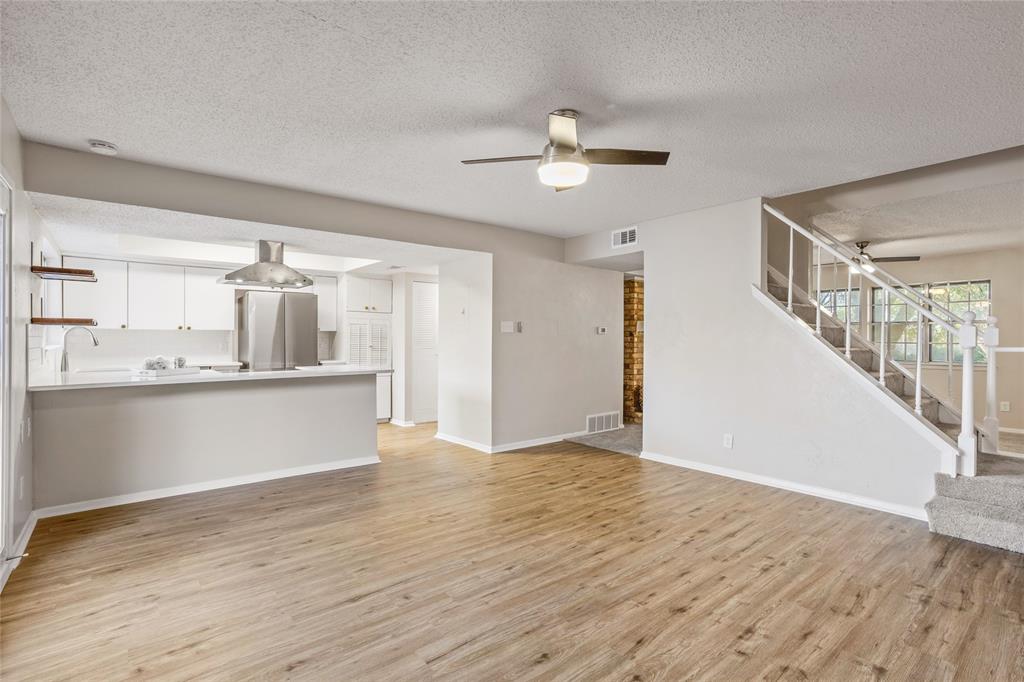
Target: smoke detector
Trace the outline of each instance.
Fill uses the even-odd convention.
[[[90,150],[95,153],[108,156],[113,156],[118,153],[118,149],[116,145],[110,142],[94,139],[90,139],[88,142]]]

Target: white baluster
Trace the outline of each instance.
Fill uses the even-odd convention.
[[[888,290],[883,290],[883,298],[881,330],[880,356],[879,383],[885,386],[887,339],[889,310],[888,306],[889,302],[889,294]]]
[[[994,454],[998,453],[999,447],[999,427],[997,391],[997,375],[996,358],[999,341],[998,319],[990,315],[987,319],[987,325],[984,335],[984,343],[986,348],[987,360],[986,389],[986,412],[982,424],[982,451]]]
[[[787,309],[792,312],[793,308],[793,290],[794,268],[794,230],[791,226],[789,233],[789,253],[788,276]]]
[[[967,476],[974,476],[976,472],[976,465],[977,443],[975,434],[974,415],[974,350],[977,345],[977,331],[974,325],[975,313],[969,311],[964,314],[964,322],[959,331],[959,345],[962,350],[963,363],[962,367],[961,428],[958,439],[958,447],[960,451],[961,461],[960,473]]]
[[[915,380],[915,411],[919,416],[923,414],[922,405],[922,383],[923,379],[922,374],[923,356],[925,351],[923,315],[918,312],[917,319],[917,350]]]
[[[816,295],[817,299],[816,312],[816,332],[819,336],[821,333],[821,298],[820,294],[821,286],[821,247],[819,243],[817,246],[817,255],[816,259],[817,263],[816,282]]]
[[[851,333],[852,303],[851,299],[852,281],[852,269],[847,267],[848,273],[846,295],[846,318],[845,341],[845,354],[848,359],[852,359],[851,344]]]

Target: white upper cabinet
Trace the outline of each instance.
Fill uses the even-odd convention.
[[[344,278],[346,290],[346,294],[345,298],[347,311],[356,312],[369,312],[370,308],[370,286],[371,280],[350,276]]]
[[[176,266],[129,262],[128,267],[128,322],[129,328],[154,330],[185,329],[185,297],[184,267]]]
[[[230,270],[201,267],[184,267],[185,327],[192,330],[233,330],[235,326],[235,286],[219,283],[218,279],[229,273]]]
[[[392,280],[362,278],[351,276],[346,276],[346,310],[352,312],[367,312],[392,313]]]
[[[375,279],[370,281],[370,312],[392,313],[392,280]]]
[[[64,257],[63,262],[64,267],[90,269],[94,271],[97,279],[96,283],[76,282],[63,282],[63,316],[89,318],[95,319],[99,328],[124,328],[128,325],[127,312],[128,294],[127,263],[120,261],[74,257]]]
[[[314,276],[313,293],[317,295],[318,331],[333,332],[337,331],[337,311],[338,281],[336,277],[326,276]]]

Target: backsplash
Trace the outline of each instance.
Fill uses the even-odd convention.
[[[100,345],[94,347],[87,333],[79,330],[71,333],[67,339],[70,365],[72,369],[93,369],[107,367],[141,368],[144,359],[155,355],[174,356],[184,356],[189,364],[207,364],[234,359],[235,352],[234,331],[179,331],[92,329]],[[60,355],[60,348],[48,351],[45,355]]]

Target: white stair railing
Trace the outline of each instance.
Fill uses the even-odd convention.
[[[918,348],[916,370],[913,376],[915,383],[915,412],[920,415],[922,411],[922,343],[924,317],[947,332],[950,338],[956,338],[962,351],[961,404],[961,425],[957,440],[960,457],[958,473],[969,476],[975,476],[978,445],[975,431],[973,395],[974,353],[978,340],[975,313],[969,312],[960,317],[934,300],[872,263],[862,261],[860,254],[821,230],[812,231],[798,224],[765,202],[763,210],[790,227],[787,308],[793,311],[794,263],[794,237],[798,233],[815,245],[818,257],[818,285],[820,290],[820,255],[823,250],[834,258],[833,264],[841,262],[848,267],[847,290],[847,303],[849,307],[853,272],[874,283],[883,290],[883,317],[881,345],[877,348],[881,357],[878,382],[885,387],[887,336],[889,306],[893,296],[918,314]],[[845,322],[845,352],[850,357],[852,315],[848,306]],[[998,346],[998,335],[995,318],[989,318],[989,326],[986,332],[986,346],[990,330],[994,332],[993,350]],[[989,380],[993,392],[994,386],[994,352],[989,352]],[[990,407],[985,411],[995,419],[997,434],[998,423],[994,410]],[[815,327],[820,335],[820,304]],[[952,353],[948,353],[948,366],[952,372]]]
[[[999,410],[997,388],[997,355],[1004,353],[1024,353],[1024,347],[1007,347],[999,345],[999,331],[997,325],[997,318],[990,316],[987,320],[988,325],[985,331],[984,338],[987,354],[986,391],[986,413],[982,423],[982,452],[996,454],[999,450]]]

